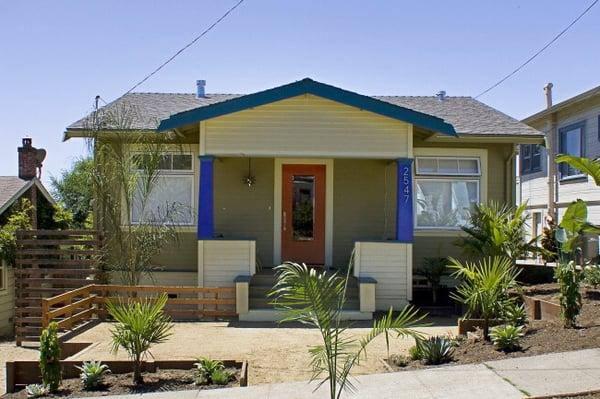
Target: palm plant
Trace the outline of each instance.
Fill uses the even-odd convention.
[[[538,252],[542,250],[536,245],[537,237],[526,241],[526,228],[529,218],[526,212],[526,204],[513,207],[492,202],[488,205],[484,204],[476,205],[468,226],[463,226],[462,230],[469,235],[460,240],[458,245],[462,247],[467,254],[479,257],[484,256],[502,256],[515,260],[525,256],[529,252]]]
[[[163,311],[168,299],[167,294],[162,294],[157,299],[147,298],[140,299],[132,298],[128,304],[115,304],[111,302],[107,303],[108,313],[118,322],[112,332],[112,350],[115,354],[122,347],[129,355],[133,364],[133,383],[138,384],[144,383],[141,371],[141,362],[149,352],[152,345],[165,342],[171,334],[172,323],[170,319]]]
[[[341,319],[349,275],[341,276],[336,273],[330,274],[310,269],[305,264],[286,263],[277,267],[277,281],[270,295],[276,308],[284,311],[284,316],[279,322],[289,322],[294,321],[317,328],[321,334],[322,344],[313,347],[309,350],[312,359],[310,364],[313,372],[311,381],[325,375],[316,388],[328,382],[330,398],[339,398],[344,390],[356,390],[349,378],[352,367],[360,362],[361,358],[366,355],[366,346],[378,336],[384,333],[389,352],[389,334],[394,332],[398,336],[410,336],[421,340],[421,334],[414,328],[425,325],[420,323],[424,317],[418,315],[416,310],[407,306],[394,317],[391,308],[386,315],[375,322],[369,334],[359,340],[344,336],[348,325],[343,325]]]
[[[483,319],[483,332],[485,340],[489,340],[489,325],[491,320],[502,316],[503,310],[509,299],[508,290],[516,285],[516,279],[520,271],[513,265],[513,261],[509,258],[498,256],[483,259],[476,263],[462,263],[456,259],[450,258],[451,263],[449,267],[455,270],[453,276],[462,280],[455,293],[451,294],[452,298],[468,306],[467,317],[477,317]]]
[[[446,258],[436,257],[428,257],[424,258],[422,266],[416,270],[416,274],[423,276],[427,280],[431,287],[432,291],[432,300],[433,304],[437,304],[437,294],[440,287],[441,279],[444,275],[447,269],[447,264],[448,262]]]

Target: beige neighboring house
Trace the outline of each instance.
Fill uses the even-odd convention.
[[[547,148],[543,145],[530,144],[521,145],[517,189],[519,203],[527,202],[527,207],[532,217],[531,236],[541,235],[548,209],[548,204],[553,202],[559,220],[570,203],[577,199],[584,199],[588,205],[588,221],[600,225],[600,190],[591,178],[565,164],[556,166],[556,173],[552,181],[554,194],[550,196],[548,178],[549,160]],[[594,159],[600,157],[600,86],[599,86],[547,108],[524,119],[523,122],[536,129],[552,136],[556,154],[567,154]],[[586,258],[591,259],[599,255],[598,236],[591,236],[586,240],[584,251]],[[549,94],[551,103],[551,92]]]
[[[454,244],[474,204],[493,200],[503,203],[515,203],[515,147],[520,144],[540,144],[544,134],[470,97],[450,97],[441,92],[436,96],[366,96],[309,79],[305,79],[248,95],[204,93],[204,81],[198,81],[196,93],[128,93],[97,112],[100,139],[110,140],[111,131],[122,128],[104,123],[103,115],[124,107],[135,108],[128,135],[150,134],[165,141],[163,169],[148,208],[177,202],[191,210],[179,220],[180,246],[165,249],[155,261],[164,271],[153,274],[157,283],[211,287],[236,285],[240,318],[246,320],[271,320],[276,317],[265,296],[272,282],[272,267],[289,260],[327,269],[345,268],[354,252],[353,274],[356,282],[348,308],[348,318],[370,318],[374,310],[399,309],[413,299],[413,274],[425,257],[460,256],[460,251]],[[68,126],[65,139],[88,136],[90,116]],[[138,220],[140,211],[133,210],[132,221]]]

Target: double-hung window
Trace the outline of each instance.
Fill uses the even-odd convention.
[[[141,170],[133,200],[131,219],[132,224],[147,223],[165,223],[181,225],[190,225],[194,224],[193,215],[194,171],[193,157],[191,153],[171,152],[173,153],[163,153],[159,161],[157,170],[149,184],[143,170]],[[144,159],[144,154],[134,154]]]
[[[521,146],[520,153],[520,157],[521,175],[524,175],[536,172],[541,171],[541,146],[537,144],[525,144]]]
[[[559,152],[562,154],[566,154],[581,157],[583,156],[583,145],[584,131],[585,123],[581,122],[559,129]],[[565,163],[560,163],[560,178],[565,179],[582,176],[580,171]]]
[[[415,165],[416,171],[415,188],[416,228],[427,229],[457,229],[469,222],[470,213],[474,206],[479,203],[480,193],[481,163],[479,157],[417,157]]]

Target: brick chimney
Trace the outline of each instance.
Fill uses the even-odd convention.
[[[19,178],[26,180],[30,180],[36,177],[37,167],[38,166],[37,151],[32,145],[32,139],[28,137],[22,139],[22,147],[18,147],[18,174]]]

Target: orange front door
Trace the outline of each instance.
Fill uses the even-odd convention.
[[[282,261],[290,261],[312,265],[324,265],[325,261],[325,165],[304,165],[284,164],[282,168],[283,183],[282,204]]]

